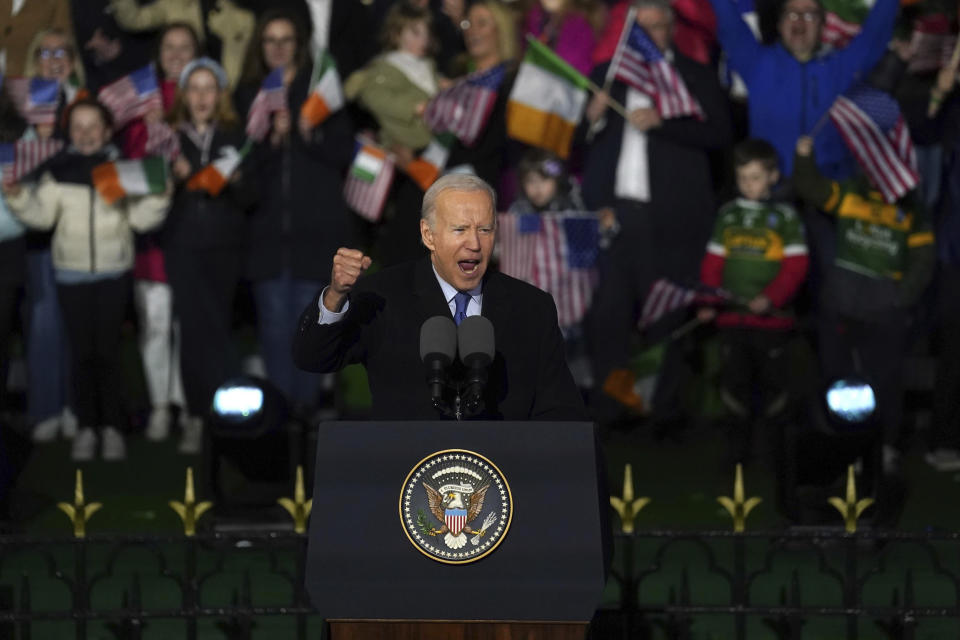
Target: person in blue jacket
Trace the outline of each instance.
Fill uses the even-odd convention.
[[[859,78],[864,79],[883,54],[891,37],[899,4],[898,0],[877,0],[859,33],[845,48],[836,50],[821,46],[821,33],[824,23],[824,10],[817,0],[786,0],[782,6],[778,22],[779,40],[771,46],[759,43],[742,17],[735,0],[711,0],[717,18],[718,36],[732,69],[742,76],[748,90],[749,122],[750,136],[770,141],[777,149],[785,176],[792,174],[793,150],[797,139],[818,129],[815,138],[815,154],[820,171],[830,179],[842,179],[854,174],[855,162],[834,126],[819,124],[835,99]]]

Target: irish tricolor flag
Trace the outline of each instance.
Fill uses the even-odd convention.
[[[552,151],[564,158],[568,156],[575,129],[582,115],[587,99],[588,79],[560,58],[550,49],[532,37],[528,37],[529,45],[517,75],[507,106],[507,124],[509,136],[523,142]]]
[[[234,146],[228,146],[221,149],[219,158],[196,173],[186,182],[186,189],[192,191],[205,191],[212,196],[216,196],[220,194],[235,171],[249,151],[252,143],[248,141],[239,152]]]
[[[123,197],[163,193],[166,187],[167,177],[167,168],[164,159],[156,157],[149,157],[137,160],[109,162],[96,166],[92,171],[93,185],[105,202],[112,205]]]
[[[425,191],[431,186],[445,169],[454,137],[452,133],[436,134],[428,146],[420,156],[406,167],[406,171],[413,181]]]
[[[316,61],[314,66],[312,82],[312,90],[301,108],[301,115],[310,123],[311,127],[319,125],[333,113],[343,107],[345,101],[339,75],[332,57],[326,49],[320,55]]]

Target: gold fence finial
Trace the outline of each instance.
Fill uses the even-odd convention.
[[[751,511],[762,502],[761,498],[755,496],[745,500],[745,493],[743,479],[742,466],[739,462],[736,467],[733,499],[727,496],[721,496],[716,499],[730,514],[733,520],[734,526],[734,532],[741,533],[745,531],[745,521]]]
[[[75,492],[73,504],[62,502],[58,503],[57,507],[64,512],[71,521],[74,529],[74,534],[76,538],[84,538],[86,533],[86,523],[95,512],[102,508],[102,503],[95,503],[85,504],[83,486],[82,471],[78,468],[76,471]]]
[[[306,524],[312,508],[312,499],[305,501],[305,494],[302,465],[298,465],[296,472],[296,479],[293,499],[283,497],[278,499],[278,503],[290,514],[294,521],[294,528],[295,532],[301,534],[306,532]]]
[[[828,502],[836,508],[841,514],[845,521],[846,533],[855,533],[857,528],[857,522],[863,511],[874,503],[874,498],[864,498],[858,501],[857,498],[854,466],[849,464],[847,478],[846,501],[838,497],[832,497],[828,498]]]
[[[185,535],[189,537],[195,535],[196,529],[196,523],[204,513],[212,507],[213,503],[208,501],[197,503],[195,499],[192,467],[188,467],[186,471],[186,482],[184,500],[183,502],[173,501],[169,502],[170,507],[179,515],[183,522]]]
[[[629,463],[625,465],[624,475],[623,492],[622,497],[611,496],[610,499],[611,506],[616,510],[621,520],[621,531],[625,534],[630,534],[634,532],[634,521],[639,512],[652,500],[647,497],[641,497],[634,500],[634,492],[632,474],[632,467]]]

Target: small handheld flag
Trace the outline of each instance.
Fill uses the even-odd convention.
[[[501,64],[487,70],[471,74],[455,85],[441,92],[428,103],[424,115],[424,121],[431,130],[436,133],[451,132],[467,146],[472,146],[484,129],[497,98],[499,88],[505,76],[505,66]]]
[[[60,97],[60,83],[56,80],[50,80],[37,77],[31,78],[8,78],[4,80],[8,92],[14,105],[28,123],[36,125],[45,125],[54,124],[56,119],[56,113]]]
[[[692,116],[702,119],[703,115],[701,107],[689,92],[681,77],[639,24],[634,22],[625,41],[614,73],[616,78],[652,98],[662,118]]]
[[[120,128],[135,118],[143,116],[151,111],[163,109],[162,101],[154,65],[150,64],[102,88],[98,94],[98,99],[113,114],[115,127]]]
[[[187,181],[186,186],[187,190],[196,191],[202,190],[213,196],[219,195],[225,187],[250,150],[251,146],[248,142],[239,152],[234,146],[222,147],[219,158],[196,173]]]
[[[829,110],[829,116],[870,181],[878,188],[887,202],[893,202],[915,187],[919,181],[915,154],[907,125],[894,98],[890,95],[861,83],[853,87],[837,98]]]
[[[63,141],[52,139],[44,140],[21,140],[11,144],[0,144],[0,165],[3,175],[3,181],[7,183],[18,182],[48,159],[60,151],[64,145]]]
[[[334,60],[328,51],[323,51],[315,63],[311,85],[311,91],[301,108],[300,115],[308,121],[311,127],[319,125],[333,113],[342,108],[345,103],[341,82]]]
[[[449,133],[434,136],[428,146],[419,157],[406,167],[406,171],[411,178],[422,190],[426,191],[441,174],[445,168],[449,157],[450,149],[454,141],[454,136]]]
[[[167,164],[162,158],[149,157],[138,160],[133,160],[110,162],[96,166],[92,171],[92,176],[94,187],[106,203],[113,204],[125,197],[163,193],[166,189],[167,177]]]
[[[256,142],[263,141],[271,126],[271,114],[287,107],[286,91],[283,81],[284,68],[279,68],[272,71],[265,79],[251,106],[248,114],[246,130],[247,135]]]

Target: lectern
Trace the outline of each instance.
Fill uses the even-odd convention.
[[[594,425],[588,423],[500,422],[437,422],[336,422],[320,425],[307,561],[307,587],[315,606],[331,625],[332,640],[401,638],[420,639],[543,638],[582,639],[603,592],[609,538],[606,493],[599,475],[599,452]]]

